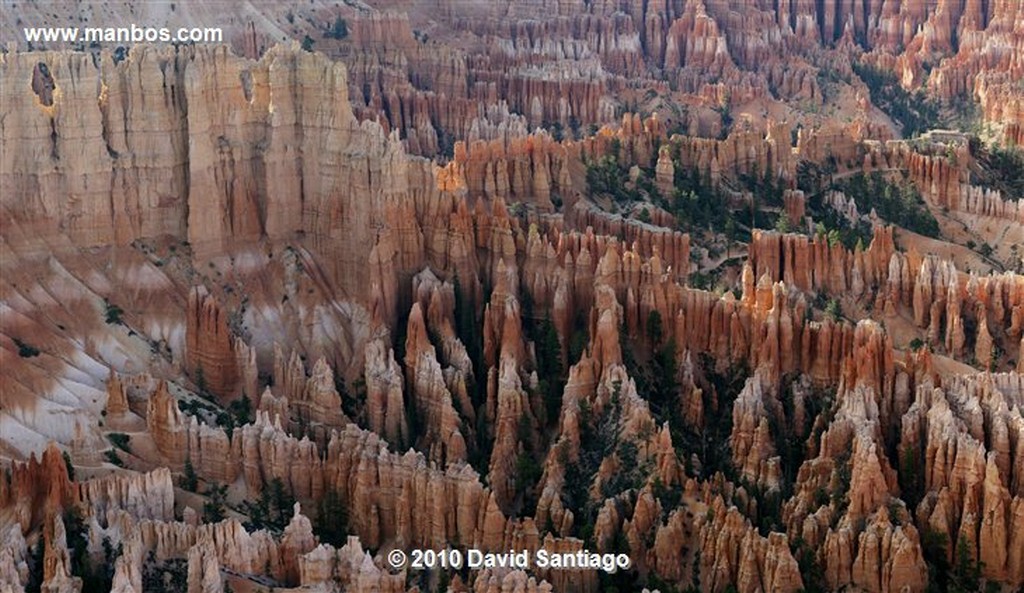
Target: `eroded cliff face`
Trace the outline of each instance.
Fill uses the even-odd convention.
[[[325,275],[340,288],[361,296],[367,281],[365,262],[384,200],[408,196],[408,185],[401,171],[392,169],[401,161],[399,148],[376,126],[359,126],[348,107],[345,66],[318,55],[281,46],[254,62],[231,54],[227,48],[140,47],[117,64],[109,52],[95,58],[83,53],[6,54],[4,60],[6,138],[24,150],[5,152],[2,179],[11,223],[41,239],[64,234],[74,246],[127,245],[138,239],[168,235],[189,242],[198,257],[215,257],[259,239],[292,239],[298,232],[308,234],[309,245],[319,254]],[[38,68],[45,68],[54,86],[49,102],[23,89]],[[356,251],[339,243],[337,237],[353,238]]]
[[[656,585],[748,592],[850,587],[873,591],[925,591],[934,566],[978,566],[981,579],[1013,586],[1024,584],[1020,365],[1024,363],[1024,278],[1001,268],[1015,239],[1024,239],[1021,197],[993,187],[971,144],[906,142],[871,103],[850,62],[875,65],[943,100],[971,95],[1002,140],[1019,141],[1020,8],[1009,2],[659,2],[512,2],[507,5],[407,2],[396,11],[330,12],[346,18],[347,39],[316,40],[337,61],[292,45],[268,46],[253,22],[244,39],[245,59],[220,46],[132,47],[126,55],[11,51],[0,57],[3,150],[0,261],[0,431],[11,470],[0,477],[0,589],[83,590],[82,541],[93,566],[106,561],[112,591],[143,591],[154,574],[203,593],[258,585],[380,592],[413,590],[417,574],[388,568],[387,551],[412,547],[625,552],[634,565],[617,580],[624,590]],[[808,164],[827,170],[827,182],[863,171],[905,175],[948,234],[928,242],[836,190],[817,192],[805,186]],[[592,572],[488,569],[452,577],[452,591],[598,591],[605,579]],[[722,200],[734,232],[681,216],[689,192]],[[855,248],[815,228],[825,208],[871,230]],[[786,101],[849,116],[791,118],[776,107]],[[594,191],[594,171],[606,165],[626,198]],[[961,254],[966,236],[992,242],[993,257]],[[761,207],[785,222],[763,224],[751,213]],[[442,24],[421,29],[427,10]]]
[[[508,142],[538,127],[557,125],[559,132],[578,137],[580,128],[614,119],[618,109],[642,102],[672,118],[692,134],[715,135],[723,128],[713,109],[725,104],[743,107],[745,116],[764,122],[763,103],[776,100],[839,105],[862,104],[868,90],[857,89],[854,102],[834,101],[831,76],[848,77],[853,59],[895,72],[898,82],[911,90],[925,86],[935,98],[967,97],[981,104],[981,116],[1007,142],[1018,140],[1022,130],[1019,95],[1012,86],[1021,69],[1020,6],[1004,0],[910,4],[862,0],[813,2],[799,0],[740,2],[677,1],[631,2],[513,2],[506,8],[409,1],[398,10],[347,13],[349,38],[325,49],[354,63],[349,87],[359,119],[375,119],[400,132],[410,153],[451,157],[452,141]],[[875,115],[858,107],[849,112],[868,123]],[[666,105],[676,99],[694,111],[680,113]]]
[[[593,124],[601,126],[637,104],[668,115],[691,134],[714,135],[728,126],[714,109],[732,105],[762,124],[769,116],[764,105],[792,101],[822,107],[829,102],[848,115],[870,121],[878,115],[860,105],[867,92],[862,86],[837,102],[833,82],[850,77],[852,60],[890,70],[907,90],[923,88],[939,99],[967,98],[980,104],[980,116],[1004,142],[1019,141],[1024,125],[1016,82],[1021,72],[1021,6],[1006,0],[937,1],[921,4],[868,0],[786,1],[631,0],[616,2],[515,1],[501,8],[432,1],[368,2],[359,7],[315,0],[307,5],[288,7],[241,4],[219,15],[186,0],[184,12],[160,5],[129,13],[124,7],[109,7],[110,17],[178,27],[193,18],[225,25],[225,39],[237,53],[255,59],[271,50],[275,41],[310,37],[316,50],[344,60],[348,66],[347,88],[357,120],[380,121],[387,133],[397,130],[409,153],[450,158],[455,140],[492,142],[521,139],[540,125],[578,138]],[[6,33],[27,47],[19,21],[28,26],[59,26],[95,16],[87,6],[47,12],[30,6],[5,8]],[[253,183],[233,196],[249,206],[233,221],[209,220],[214,227],[232,223],[249,232],[260,232],[259,201],[247,195],[262,189]],[[180,149],[192,129],[165,106],[166,119],[152,130],[173,130]],[[187,92],[178,68],[151,74],[182,83],[168,86],[164,94],[184,98]],[[231,160],[260,163],[264,157],[236,146]],[[293,170],[280,181],[294,183],[296,163],[268,166],[268,172]],[[59,49],[69,44],[36,42],[33,48]],[[218,135],[202,151],[215,156]],[[37,85],[51,99],[53,93],[44,80]],[[312,88],[300,104],[322,91]],[[238,73],[226,71],[221,85]],[[219,188],[225,197],[235,190]]]

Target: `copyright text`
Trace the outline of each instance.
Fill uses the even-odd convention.
[[[610,574],[630,568],[632,562],[628,554],[596,553],[585,549],[572,552],[552,551],[542,548],[532,552],[527,550],[500,552],[488,552],[476,549],[459,550],[455,549],[436,550],[426,549],[414,549],[407,553],[396,548],[387,554],[387,562],[393,569],[398,570],[408,567],[413,570],[446,569],[458,570],[464,568],[474,569],[491,568],[574,570],[599,570]]]

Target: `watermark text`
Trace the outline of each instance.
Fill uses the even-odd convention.
[[[178,28],[137,26],[133,23],[126,27],[29,27],[23,28],[24,39],[30,43],[142,43],[146,42],[213,43],[224,42],[222,29],[218,27],[184,27]]]

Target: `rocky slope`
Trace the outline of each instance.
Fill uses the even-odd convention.
[[[246,3],[223,17],[239,30],[232,46],[137,46],[117,51],[9,51],[1,55],[0,292],[0,591],[255,590],[259,587],[360,591],[804,590],[947,591],[1023,585],[1024,389],[1024,199],[1012,144],[1019,141],[1024,10],[1005,0],[936,3],[665,0],[645,2],[516,1],[505,4],[409,0],[381,10],[358,3],[278,8]],[[425,572],[388,566],[389,551],[446,548],[628,554],[631,566],[614,574],[536,568]],[[154,22],[189,23],[206,13],[187,1],[171,15],[146,7]],[[979,129],[920,134],[921,122]],[[19,19],[62,22],[29,6]]]

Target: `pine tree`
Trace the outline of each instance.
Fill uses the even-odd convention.
[[[196,492],[198,485],[198,477],[195,471],[192,463],[190,457],[186,457],[183,475],[181,481],[181,487],[186,490],[192,492]]]
[[[67,451],[63,451],[62,455],[68,475],[69,480],[74,481],[75,479],[75,470],[70,456]]]
[[[213,483],[207,491],[209,499],[203,506],[203,518],[205,523],[215,523],[224,520],[226,516],[225,511],[225,504],[227,487]]]
[[[326,543],[339,548],[346,543],[348,532],[348,511],[335,488],[329,488],[318,502],[318,512],[314,532],[319,538],[321,543]]]

